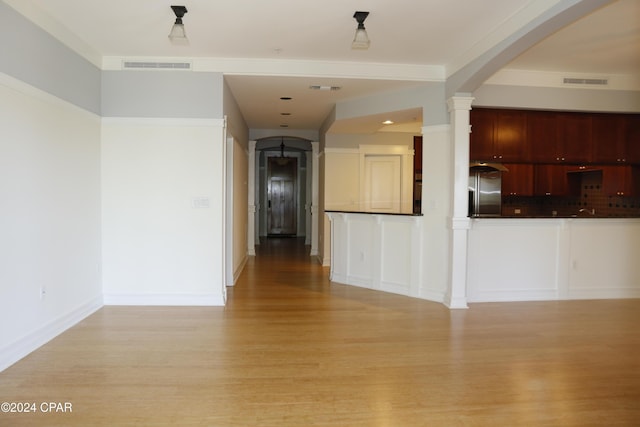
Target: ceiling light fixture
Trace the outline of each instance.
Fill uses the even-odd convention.
[[[394,121],[390,120],[384,120],[386,121],[382,122],[383,124],[388,125],[394,124]]]
[[[367,34],[364,24],[365,19],[368,17],[369,13],[370,12],[356,11],[353,16],[358,23],[354,39],[352,43],[352,49],[369,49],[370,41]]]
[[[187,8],[184,6],[170,6],[176,17],[175,23],[174,23],[168,36],[171,41],[176,44],[187,44],[188,42],[184,26],[182,19],[187,12]]]

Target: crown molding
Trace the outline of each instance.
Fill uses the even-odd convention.
[[[335,61],[281,60],[250,58],[216,58],[136,57],[104,56],[100,67],[104,70],[117,71],[122,70],[124,61],[159,62],[166,62],[187,61],[192,63],[192,70],[196,72],[218,72],[231,75],[252,75],[269,76],[355,78],[360,78],[386,80],[431,81],[440,82],[445,80],[445,66],[405,64],[368,63]]]
[[[526,86],[531,87],[547,87],[569,89],[617,90],[630,91],[640,91],[640,76],[636,75],[605,74],[593,73],[560,72],[523,70],[515,69],[502,69],[495,74],[483,84],[488,85]],[[608,84],[603,86],[566,84],[562,81],[566,78],[601,79],[607,79]]]

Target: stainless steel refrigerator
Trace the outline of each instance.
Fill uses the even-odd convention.
[[[497,217],[501,216],[501,185],[502,171],[499,166],[478,165],[470,167],[469,180],[469,217]]]

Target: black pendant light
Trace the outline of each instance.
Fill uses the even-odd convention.
[[[187,12],[187,8],[184,6],[175,6],[171,6],[176,18],[175,22],[172,27],[168,37],[173,43],[180,44],[184,44],[188,43],[188,41],[182,19]]]
[[[352,49],[368,49],[370,44],[370,40],[369,40],[364,24],[364,22],[370,13],[366,11],[356,11],[353,16],[358,23],[354,39],[352,43]]]

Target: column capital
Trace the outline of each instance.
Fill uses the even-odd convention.
[[[471,110],[471,104],[475,98],[471,96],[453,96],[447,100],[448,111],[450,112],[456,110]]]

